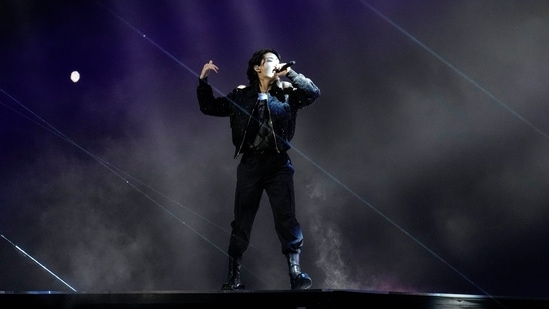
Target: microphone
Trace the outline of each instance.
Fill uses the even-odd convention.
[[[279,69],[277,70],[275,69],[274,71],[277,73],[284,71],[287,69],[291,66],[296,64],[296,61],[292,61],[294,60],[291,61],[287,63]]]

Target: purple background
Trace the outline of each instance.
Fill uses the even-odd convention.
[[[400,0],[198,1],[12,1],[0,1],[0,233],[79,291],[190,290],[218,290],[225,278],[236,164],[228,119],[205,116],[199,112],[196,96],[197,77],[204,63],[212,59],[221,70],[209,78],[219,96],[246,82],[246,62],[255,50],[269,46],[280,51],[283,61],[296,60],[295,70],[311,78],[323,92],[318,102],[300,112],[291,157],[296,168],[295,180],[298,217],[306,233],[301,265],[313,278],[313,289],[350,289],[430,293],[454,293],[549,297],[549,206],[549,1],[461,0]],[[249,289],[289,289],[286,263],[274,231],[269,206],[265,197],[255,223],[251,247],[245,256],[243,280]],[[6,240],[0,237],[0,290],[68,290],[66,286],[28,259]],[[82,75],[76,84],[69,79],[75,69]]]

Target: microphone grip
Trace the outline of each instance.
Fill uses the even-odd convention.
[[[287,63],[279,69],[275,71],[278,72],[276,73],[284,71],[290,67],[291,66],[297,63],[295,62],[297,61],[293,61],[293,60]]]

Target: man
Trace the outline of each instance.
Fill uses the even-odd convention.
[[[320,95],[320,90],[311,80],[297,73],[280,61],[280,54],[275,49],[263,49],[254,53],[248,63],[247,74],[249,86],[239,86],[226,96],[215,97],[207,79],[212,71],[217,73],[219,69],[211,60],[203,66],[199,79],[197,93],[200,109],[205,115],[229,117],[232,131],[232,141],[236,148],[234,158],[243,155],[237,169],[237,180],[234,204],[234,218],[231,224],[232,230],[228,249],[229,261],[228,282],[222,285],[223,290],[245,289],[240,279],[240,274],[242,257],[249,244],[253,222],[259,207],[263,190],[267,193],[273,213],[276,231],[282,247],[282,253],[286,256],[288,263],[291,289],[309,289],[313,283],[308,274],[300,270],[299,256],[303,242],[303,234],[295,215],[295,202],[293,176],[294,170],[287,152],[291,147],[289,143],[294,134],[297,111],[313,103]],[[290,81],[281,81],[279,77],[287,77]]]

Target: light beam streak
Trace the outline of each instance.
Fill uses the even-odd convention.
[[[71,286],[57,275],[50,270],[38,261],[33,257],[27,253],[22,249],[7,238],[2,234],[0,234],[0,237],[4,238],[5,240],[13,246],[21,253],[26,257],[27,257],[46,271],[74,292],[77,292],[77,290]]]
[[[507,104],[501,100],[476,81],[436,52],[393,21],[376,9],[366,1],[362,0],[362,3],[377,15],[396,29],[422,48],[448,67],[458,75],[463,78],[477,89],[483,93],[510,113],[545,138],[549,140],[549,135],[529,121]]]

